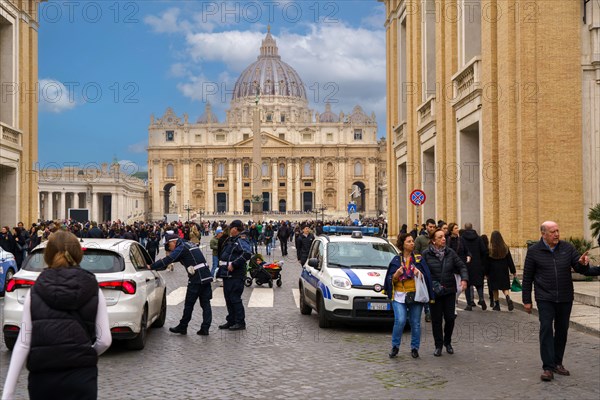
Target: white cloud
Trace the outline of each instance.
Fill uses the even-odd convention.
[[[145,140],[140,142],[132,144],[127,147],[127,151],[131,153],[137,153],[135,154],[142,153],[146,153],[148,145],[148,144],[147,140]]]
[[[149,16],[144,17],[144,22],[152,27],[155,33],[176,33],[189,32],[192,27],[188,21],[180,20],[179,17],[181,10],[177,8],[170,8],[165,11],[159,16],[147,15]]]
[[[171,65],[168,75],[172,77],[179,78],[189,76],[190,73],[187,65],[183,63],[176,63]]]
[[[39,79],[39,90],[38,94],[39,104],[39,109],[44,112],[59,113],[73,109],[77,104],[75,97],[74,88],[69,89],[61,82],[56,79]]]
[[[126,173],[127,175],[131,175],[136,173],[138,172],[147,171],[147,164],[138,164],[135,162],[131,160],[121,160],[117,161],[120,166],[122,172]]]

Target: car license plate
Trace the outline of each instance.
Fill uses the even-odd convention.
[[[368,303],[368,310],[390,310],[390,304],[388,303]]]

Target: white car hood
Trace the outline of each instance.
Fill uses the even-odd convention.
[[[370,286],[377,284],[383,285],[386,273],[386,269],[377,269],[357,268],[353,269],[349,268],[340,268],[338,273],[334,274],[337,276],[341,276],[350,279],[353,286],[361,285]]]

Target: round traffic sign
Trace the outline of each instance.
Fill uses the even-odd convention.
[[[419,206],[425,203],[426,199],[426,197],[425,192],[419,189],[416,189],[411,192],[410,196],[410,200],[413,205]]]

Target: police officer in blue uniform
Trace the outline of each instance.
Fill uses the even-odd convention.
[[[201,250],[195,245],[178,237],[177,235],[170,234],[165,237],[167,243],[166,248],[171,252],[167,256],[147,267],[150,269],[162,271],[166,269],[171,263],[180,262],[186,269],[188,276],[188,283],[185,300],[183,315],[179,324],[175,327],[169,328],[170,332],[186,335],[188,325],[191,319],[195,302],[198,298],[203,311],[203,320],[198,335],[208,335],[210,326],[212,321],[212,311],[210,301],[212,297],[212,290],[211,283],[213,279],[210,273],[210,269]]]
[[[230,225],[230,234],[223,244],[222,251],[219,257],[219,265],[218,276],[223,279],[223,288],[228,314],[226,318],[226,323],[219,326],[219,329],[240,330],[246,329],[245,317],[245,313],[241,297],[244,289],[244,279],[246,275],[246,264],[250,259],[252,255],[252,248],[241,220],[234,220]]]

